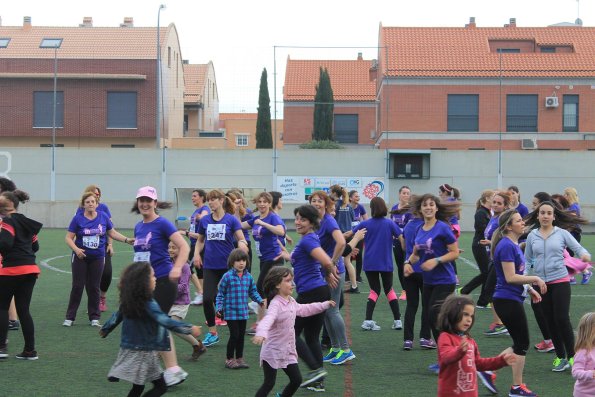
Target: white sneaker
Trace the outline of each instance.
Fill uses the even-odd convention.
[[[254,312],[254,314],[258,314],[260,306],[257,302],[252,301],[248,303],[248,308]]]
[[[164,378],[167,386],[169,387],[177,385],[183,382],[184,382],[188,375],[188,373],[181,369],[180,370],[176,372],[172,372],[167,370],[164,371]]]
[[[203,303],[203,295],[199,293],[196,293],[195,295],[195,299],[190,303],[193,305],[202,305]]]
[[[361,328],[365,330],[378,331],[382,328],[381,327],[377,325],[375,321],[371,320],[366,320],[362,323]]]
[[[93,327],[101,327],[101,323],[100,325],[99,320],[91,320],[90,325]]]
[[[74,321],[73,320],[69,320],[68,319],[64,320],[64,321],[62,325],[66,327],[70,327],[72,326]]]
[[[401,330],[403,328],[402,321],[400,320],[394,320],[394,322],[392,326],[392,329],[397,330]]]

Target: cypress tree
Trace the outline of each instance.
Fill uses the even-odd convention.
[[[329,75],[327,69],[320,68],[319,82],[316,88],[314,115],[314,122],[312,138],[314,140],[325,140],[334,141],[333,127],[334,107],[334,98]]]
[[[256,128],[256,148],[273,148],[271,120],[270,101],[267,79],[267,71],[264,67],[261,77],[259,95],[258,110]]]

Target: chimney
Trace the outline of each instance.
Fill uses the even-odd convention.
[[[363,60],[362,52],[358,52],[357,60]]]
[[[83,19],[83,23],[78,26],[80,27],[93,27],[93,22],[92,17],[84,17]]]
[[[24,30],[30,30],[31,28],[31,17],[29,16],[25,16],[23,20],[23,26]]]
[[[507,27],[514,28],[516,27],[516,18],[510,18],[509,23],[508,25],[504,25]]]
[[[372,60],[372,65],[369,70],[369,82],[376,81],[378,73],[378,61],[375,59]]]
[[[126,17],[125,16],[124,21],[121,25],[120,23],[120,27],[134,27],[133,21],[133,17]]]
[[[189,65],[189,60],[184,59],[182,60],[183,64],[184,65]]]
[[[475,28],[476,26],[475,17],[470,17],[469,19],[469,23],[464,26],[467,28]]]

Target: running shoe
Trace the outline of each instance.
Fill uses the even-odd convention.
[[[428,366],[428,370],[436,374],[440,373],[439,372],[440,367],[438,363],[434,363],[436,364],[430,364],[432,365]]]
[[[213,345],[219,343],[220,339],[218,335],[219,334],[213,334],[209,332],[206,336],[203,341],[203,345],[206,347],[212,346]]]
[[[430,339],[420,338],[420,347],[424,349],[435,349],[438,347],[433,339]]]
[[[19,330],[20,326],[20,322],[17,320],[9,320],[8,326],[8,330]]]
[[[216,317],[215,320],[215,324],[218,326],[226,326],[227,324],[227,322],[225,320],[218,317]]]
[[[399,298],[399,300],[403,300],[401,301],[407,300],[406,292],[407,291],[403,290],[400,295]]]
[[[533,346],[539,352],[544,353],[551,352],[555,350],[555,348],[552,341],[550,339],[549,341],[543,340],[543,341]]]
[[[403,329],[403,325],[401,320],[394,320],[393,324],[391,328],[395,330],[401,330]]]
[[[498,391],[495,384],[496,378],[496,373],[491,371],[478,371],[477,373],[478,377],[486,388],[493,394],[498,394]]]
[[[323,362],[330,362],[339,354],[340,350],[335,350],[331,349],[328,354],[323,357]]]
[[[17,359],[26,360],[38,360],[38,356],[36,351],[34,350],[32,351],[24,351],[20,353],[15,356]]]
[[[65,319],[62,325],[66,327],[70,327],[73,326],[74,320],[70,320],[66,319],[66,321]]]
[[[195,296],[194,300],[191,303],[191,305],[202,305],[203,303],[203,295],[199,293],[196,293]]]
[[[105,312],[107,311],[106,298],[105,296],[100,296],[99,309],[101,312]]]
[[[101,327],[101,325],[99,321],[100,320],[94,319],[96,320],[91,320],[90,322],[90,326],[95,327]]]
[[[411,340],[405,340],[403,344],[403,350],[407,351],[412,350],[413,346],[413,341]]]
[[[340,365],[352,360],[356,358],[356,357],[352,350],[349,350],[349,352],[343,351],[345,350],[340,350],[335,358],[330,361],[331,364],[336,365]]]
[[[188,376],[188,373],[181,369],[173,373],[172,371],[166,370],[163,373],[165,382],[168,387],[174,386],[179,384],[185,381]]]
[[[462,292],[462,287],[457,287],[459,288],[455,288],[455,295],[459,296],[462,295],[461,290]]]
[[[246,330],[245,333],[247,335],[253,336],[256,335],[256,330],[258,323],[256,322]]]
[[[239,358],[237,359],[236,360],[236,364],[238,369],[248,369],[249,367],[249,366],[245,361],[243,358]]]
[[[225,362],[225,368],[230,369],[238,369],[239,367],[236,360],[232,358],[231,359],[227,359]]]
[[[490,309],[491,307],[491,303],[489,303],[485,305],[478,305],[480,304],[476,305],[477,310],[478,309]]]
[[[250,309],[254,314],[258,314],[260,306],[257,302],[252,301],[248,303],[249,310]]]
[[[562,372],[570,368],[570,364],[566,359],[562,359],[562,358],[557,357],[553,360],[552,367],[552,371],[555,372]]]
[[[323,380],[318,380],[320,381],[317,381],[308,386],[307,387],[308,390],[316,392],[324,392],[326,391]]]
[[[345,290],[344,293],[351,294],[359,294],[360,292],[358,287],[353,288],[353,287],[350,286],[349,289]]]
[[[491,336],[506,334],[508,334],[508,330],[507,329],[503,324],[493,323],[492,323],[488,329],[484,333],[484,335]]]
[[[568,362],[571,368],[574,364],[574,356],[572,357],[569,359],[568,358]]]
[[[305,376],[304,380],[300,386],[301,387],[306,387],[321,379],[322,378],[327,375],[327,371],[322,367],[315,370],[309,371],[307,375]]]
[[[521,396],[526,397],[537,397],[537,394],[530,390],[525,384],[522,384],[518,386],[512,386],[509,392],[509,397]]]
[[[583,273],[581,284],[581,285],[585,285],[589,283],[590,279],[592,276],[593,272],[592,271],[588,271],[585,273]]]
[[[8,352],[6,344],[5,346],[1,347],[0,348],[0,359],[4,359],[8,357]]]
[[[366,320],[362,323],[361,327],[363,330],[378,331],[382,328],[381,327],[377,325],[375,321],[371,320]]]
[[[570,285],[575,285],[577,284],[575,276],[571,276],[569,281],[570,283]]]

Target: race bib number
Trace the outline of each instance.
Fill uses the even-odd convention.
[[[133,262],[149,262],[150,264],[150,251],[143,251],[141,252],[135,252],[133,260]]]
[[[261,257],[260,247],[260,243],[259,241],[255,241],[255,248],[257,256]]]
[[[191,233],[195,233],[195,225],[194,223],[190,225],[189,232]]]
[[[224,224],[209,224],[207,228],[207,232],[206,234],[207,240],[225,240],[226,232],[226,225]]]
[[[99,246],[100,239],[98,235],[94,235],[96,236],[83,236],[82,239],[83,246],[86,248],[93,249],[97,249]]]
[[[359,225],[360,223],[360,221],[352,221],[351,223],[351,227],[353,228]]]

